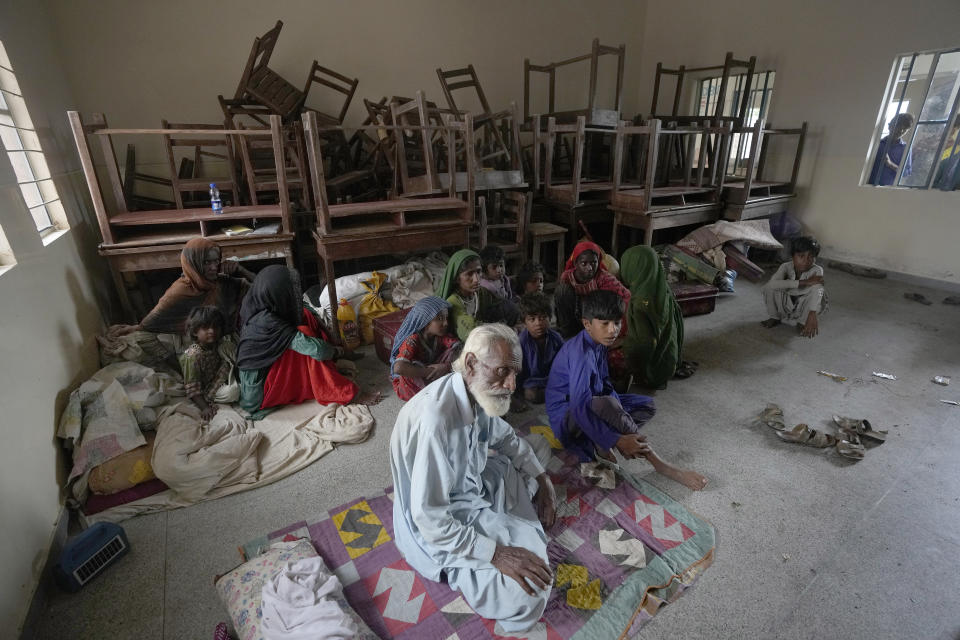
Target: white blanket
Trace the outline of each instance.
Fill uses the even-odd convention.
[[[210,426],[203,427],[199,420],[190,416],[191,405],[182,403],[187,409],[167,412],[160,420],[152,463],[157,476],[172,489],[86,517],[88,523],[103,521],[118,522],[137,515],[183,507],[272,483],[306,467],[334,449],[334,443],[351,443],[366,440],[375,422],[369,407],[361,405],[320,405],[314,402],[280,408],[250,427],[230,408],[221,406]]]
[[[331,574],[320,557],[313,557],[285,563],[274,578],[266,582],[262,589],[262,620],[261,631],[265,640],[345,640],[357,638],[377,638],[367,628],[361,629],[351,614],[351,610],[342,596],[342,587],[337,577]]]

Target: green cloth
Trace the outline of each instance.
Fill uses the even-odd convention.
[[[250,413],[253,420],[260,420],[276,408],[260,409],[263,400],[265,380],[272,366],[258,369],[239,369],[238,374],[240,385],[240,394],[239,403],[241,408]],[[307,336],[298,330],[288,348],[319,361],[333,359],[337,348],[321,339]]]
[[[449,301],[449,297],[456,291],[457,285],[457,277],[461,267],[465,261],[471,258],[480,259],[478,254],[474,251],[469,249],[463,249],[454,253],[449,260],[441,282],[439,286],[436,290],[436,296]]]
[[[642,385],[651,388],[660,388],[674,375],[681,360],[684,327],[682,313],[667,283],[663,267],[655,251],[647,246],[640,245],[629,248],[621,257],[620,277],[630,290],[631,297],[627,312],[627,333],[623,347],[628,369],[636,376]]]
[[[451,306],[449,313],[450,317],[450,326],[461,341],[465,341],[473,328],[483,323],[483,319],[487,318],[497,305],[498,301],[495,295],[480,286],[475,294],[478,298],[478,305],[476,315],[470,315],[466,310],[463,299],[456,293],[450,294],[446,299]]]

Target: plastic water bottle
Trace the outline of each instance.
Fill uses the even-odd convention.
[[[222,214],[222,203],[219,190],[215,183],[209,183],[209,188],[211,208],[214,214]]]

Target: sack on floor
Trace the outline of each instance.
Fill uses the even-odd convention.
[[[379,317],[397,311],[397,307],[383,299],[381,292],[388,279],[387,275],[381,272],[374,271],[369,279],[362,280],[361,284],[367,292],[361,301],[358,308],[361,337],[364,344],[372,344],[374,339],[373,321]]]
[[[156,433],[150,432],[145,435],[147,444],[126,452],[95,467],[91,471],[88,478],[88,486],[92,493],[102,495],[111,495],[156,478],[151,463]]]

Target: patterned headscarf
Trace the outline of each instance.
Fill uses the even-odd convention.
[[[398,377],[393,372],[393,366],[402,344],[412,335],[421,331],[438,315],[443,311],[450,309],[451,305],[445,300],[438,297],[428,296],[418,301],[405,318],[394,338],[390,359],[390,365],[391,377]]]

